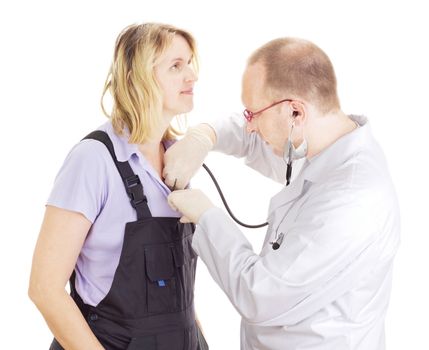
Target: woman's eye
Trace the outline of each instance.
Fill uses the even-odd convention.
[[[181,65],[178,63],[174,64],[171,68],[173,70],[180,70],[181,69]]]

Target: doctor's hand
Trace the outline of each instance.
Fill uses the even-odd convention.
[[[190,180],[200,168],[205,158],[214,145],[216,138],[215,132],[211,126],[207,124],[199,124],[198,126],[189,128],[184,137],[168,148],[164,156],[164,168],[162,173],[166,185],[172,189],[184,189],[188,184]]]
[[[183,215],[180,220],[180,222],[185,223],[191,222],[197,224],[200,218],[206,211],[214,206],[210,200],[202,191],[195,189],[190,189],[186,190],[180,190],[172,192],[168,197],[168,202],[171,207],[175,210],[181,212]]]

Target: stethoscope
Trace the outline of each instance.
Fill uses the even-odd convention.
[[[215,177],[211,171],[206,164],[202,164],[203,167],[207,172],[211,178],[217,190],[226,209],[228,213],[235,222],[240,225],[247,228],[260,228],[268,225],[270,223],[266,222],[260,224],[252,225],[244,223],[238,219],[236,217],[232,212],[219,185]],[[292,172],[292,162],[287,161],[286,178],[286,186],[290,185],[290,180]],[[280,232],[280,234],[275,241],[271,242],[273,250],[277,250],[280,246],[283,240],[284,234]]]
[[[298,155],[301,157],[306,154],[307,149],[307,145],[305,140],[296,150],[291,141],[291,137],[294,126],[294,122],[292,124],[287,144],[287,157],[283,157],[286,163],[286,186],[290,185],[290,181],[292,174],[292,165],[294,157]],[[206,164],[202,164],[203,167],[207,172],[211,178],[214,184],[228,213],[235,222],[240,225],[247,228],[260,228],[268,225],[270,223],[266,222],[255,225],[246,224],[236,218],[232,212],[215,177]],[[275,240],[269,243],[272,245],[272,249],[275,250],[279,249],[284,237],[284,233],[280,233],[277,237],[277,231],[276,233]]]

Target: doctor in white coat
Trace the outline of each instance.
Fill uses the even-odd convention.
[[[250,58],[243,77],[242,99],[245,107],[244,116],[237,115],[193,128],[166,152],[164,173],[166,184],[183,189],[211,149],[245,159],[247,164],[265,175],[286,184],[291,180],[286,164],[292,165],[293,181],[272,198],[268,212],[269,224],[262,252],[255,253],[245,236],[222,210],[214,206],[202,192],[194,189],[174,191],[169,198],[171,206],[183,213],[182,221],[192,221],[198,225],[191,245],[207,266],[213,278],[223,290],[242,317],[241,349],[278,349],[381,350],[385,348],[384,323],[390,296],[393,260],[399,243],[399,211],[394,189],[382,150],[372,135],[367,118],[360,116],[346,115],[341,111],[336,89],[336,78],[331,62],[322,50],[308,41],[290,38],[281,38],[270,42],[258,49]],[[293,162],[302,157],[303,165],[298,174]]]

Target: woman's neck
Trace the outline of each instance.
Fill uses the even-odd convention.
[[[162,177],[162,172],[164,164],[163,162],[164,156],[164,152],[165,152],[163,143],[161,141],[155,142],[151,141],[140,145],[138,147],[140,151],[148,162],[151,164],[154,169],[158,174],[161,179]]]
[[[162,180],[162,172],[164,164],[163,160],[164,158],[165,149],[162,141],[164,137],[166,131],[171,122],[173,116],[164,115],[163,121],[161,122],[155,130],[152,130],[151,139],[147,141],[143,144],[139,144],[138,147],[140,151],[149,162],[156,171]]]

